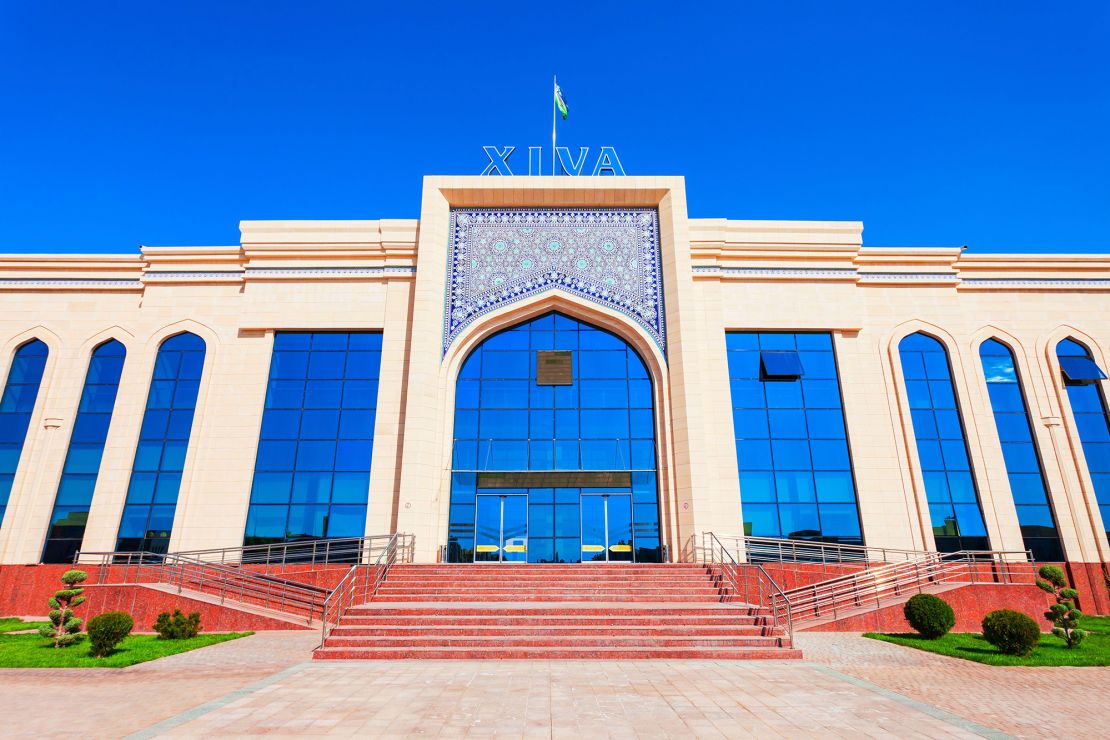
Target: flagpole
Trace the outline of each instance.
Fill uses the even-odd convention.
[[[552,168],[551,172],[552,176],[555,176],[556,149],[556,102],[557,80],[555,75],[553,75],[553,88],[552,105],[553,109],[552,122]]]

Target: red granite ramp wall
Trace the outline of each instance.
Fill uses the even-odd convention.
[[[991,611],[998,609],[1011,609],[1025,613],[1037,620],[1045,632],[1052,627],[1042,616],[1053,599],[1037,587],[1027,585],[969,584],[936,594],[952,606],[957,620],[953,632],[980,632],[982,618]],[[820,632],[914,632],[903,616],[903,602],[812,627],[807,631]]]

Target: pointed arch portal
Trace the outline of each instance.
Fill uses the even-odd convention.
[[[617,335],[557,312],[549,312],[487,337],[463,361],[456,384],[448,555],[451,562],[507,562],[660,561],[658,485],[653,390],[648,368],[634,348]]]

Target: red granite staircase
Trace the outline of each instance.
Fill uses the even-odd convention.
[[[782,627],[774,625],[769,611],[757,606],[724,602],[718,581],[704,565],[670,564],[609,564],[531,565],[524,564],[412,565],[394,565],[372,602],[348,609],[314,655],[316,659],[604,659],[687,658],[717,659],[800,658]]]

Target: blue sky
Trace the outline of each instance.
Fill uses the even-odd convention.
[[[416,218],[424,174],[478,174],[486,162],[480,146],[515,144],[514,165],[526,165],[526,146],[550,144],[551,74],[556,71],[570,103],[571,118],[560,126],[560,146],[616,146],[628,174],[684,174],[691,216],[751,219],[857,219],[865,222],[865,245],[968,245],[973,251],[1110,251],[1110,4],[1098,0],[1062,3],[949,0],[938,2],[521,3],[231,2],[0,2],[0,252],[131,252],[139,245],[236,244],[239,219]]]

